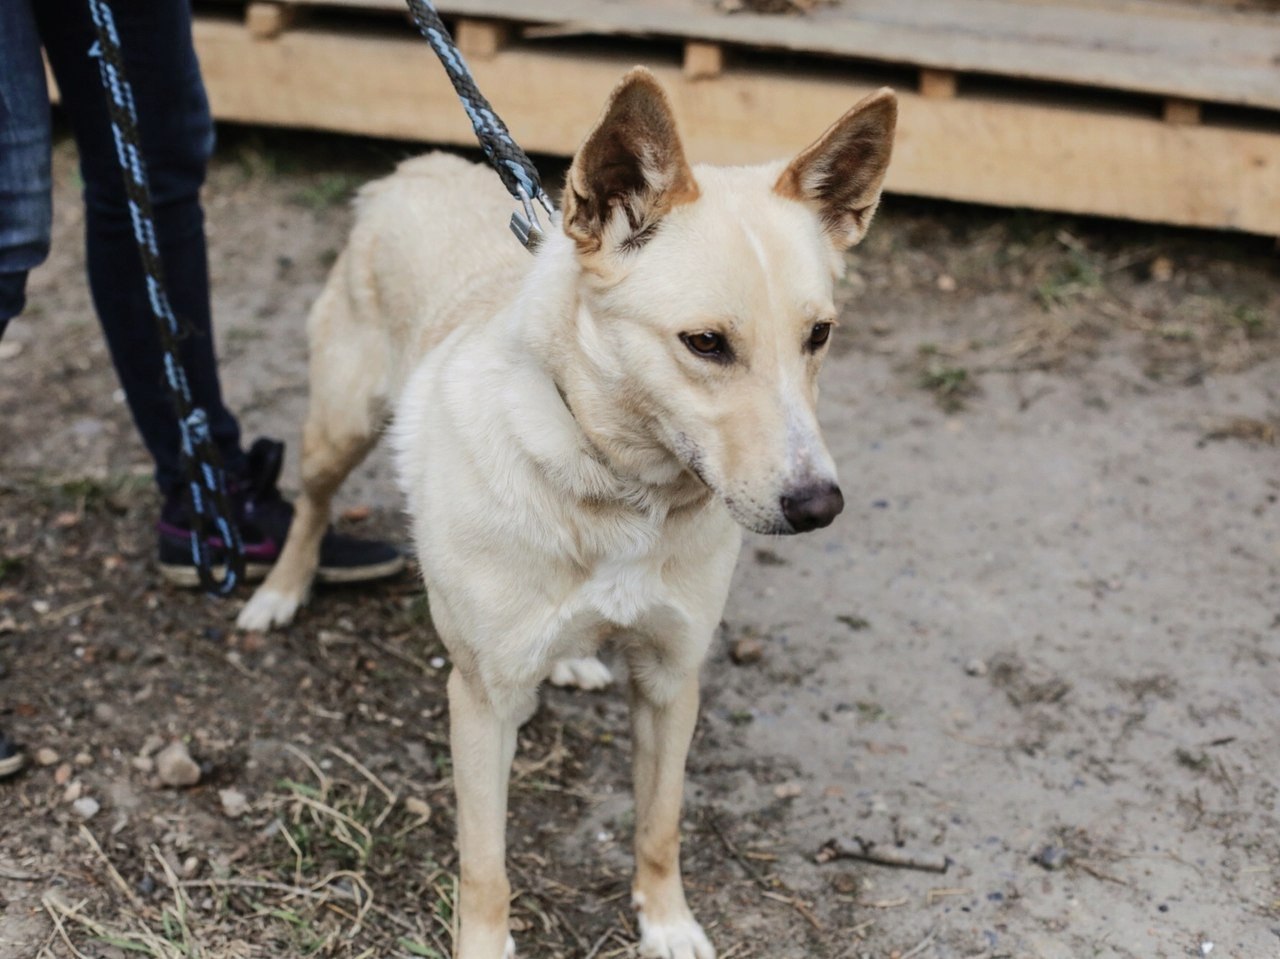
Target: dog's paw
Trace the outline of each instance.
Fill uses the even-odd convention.
[[[692,919],[667,924],[649,923],[642,911],[638,917],[641,936],[638,953],[646,959],[715,959],[716,953],[699,923]]]
[[[586,690],[600,690],[613,683],[612,673],[598,658],[592,657],[560,659],[554,664],[550,677],[551,684],[561,687],[570,687]]]
[[[503,959],[515,959],[516,955],[516,949],[513,937],[508,934],[503,955]]]
[[[264,631],[276,626],[282,626],[292,622],[302,601],[300,597],[287,595],[264,586],[259,588],[241,610],[236,620],[238,629],[250,631]]]

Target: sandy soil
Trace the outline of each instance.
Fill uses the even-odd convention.
[[[866,245],[851,257],[844,318],[824,380],[823,417],[849,505],[834,528],[801,538],[748,540],[722,632],[704,674],[705,706],[689,769],[685,863],[692,903],[725,957],[1262,957],[1280,955],[1280,670],[1280,472],[1274,435],[1280,414],[1280,296],[1274,252],[1262,241],[889,200]],[[454,865],[440,650],[412,575],[374,590],[322,592],[295,627],[272,637],[235,634],[233,605],[166,590],[150,566],[155,498],[87,302],[72,153],[59,148],[56,254],[33,278],[30,314],[0,343],[0,723],[45,763],[0,786],[0,956],[259,956],[448,955]],[[228,131],[207,194],[225,386],[248,431],[296,439],[305,403],[304,315],[345,235],[351,186],[389,168],[401,148],[339,140]],[[625,956],[632,932],[626,904],[630,821],[625,710],[618,696],[551,693],[524,734],[511,815],[517,937],[525,956]],[[403,523],[383,452],[344,491],[348,527],[403,538]],[[827,840],[856,838],[951,860],[945,874],[815,857]],[[154,751],[177,737],[203,766],[200,785],[175,791],[155,785]],[[753,638],[764,648],[759,662],[736,665],[730,649]]]

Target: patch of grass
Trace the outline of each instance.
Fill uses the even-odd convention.
[[[859,721],[865,724],[872,724],[883,719],[888,715],[886,710],[881,704],[871,701],[859,701],[854,704],[859,717]]]
[[[333,173],[320,176],[292,196],[292,201],[313,211],[320,212],[345,203],[349,201],[358,187],[362,184],[363,178],[344,173]]]
[[[1257,339],[1267,334],[1268,328],[1267,318],[1262,310],[1248,305],[1240,305],[1230,312],[1228,321],[1243,330],[1247,339]]]
[[[868,620],[860,616],[849,614],[837,615],[836,620],[854,631],[860,631],[869,628],[870,624]]]
[[[942,409],[948,413],[955,412],[963,408],[965,400],[976,393],[976,385],[966,368],[939,361],[931,361],[926,364],[919,377],[919,386],[932,393]]]
[[[279,779],[275,789],[257,800],[243,822],[248,830],[274,832],[274,841],[254,844],[256,854],[223,867],[213,866],[213,875],[180,879],[158,848],[150,847],[165,881],[158,895],[139,897],[86,827],[81,834],[102,865],[102,883],[120,893],[99,916],[82,904],[70,905],[53,890],[43,904],[64,943],[77,955],[98,954],[85,943],[101,944],[152,959],[249,959],[254,955],[348,957],[355,959],[414,956],[442,959],[450,956],[457,885],[450,873],[421,852],[421,828],[430,820],[430,807],[418,800],[406,802],[352,756],[333,746],[327,748],[353,771],[350,777],[328,773],[301,751],[291,750],[311,770],[315,780]],[[414,905],[402,913],[392,907],[397,895],[412,896]],[[407,889],[401,886],[408,862],[415,874]],[[252,947],[242,938],[249,925],[256,929]]]
[[[1035,297],[1042,307],[1049,311],[1082,297],[1098,293],[1104,288],[1103,273],[1091,255],[1081,247],[1068,249],[1067,255],[1056,262],[1048,275],[1035,288]]]

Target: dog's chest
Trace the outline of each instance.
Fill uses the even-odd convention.
[[[669,601],[662,573],[671,545],[663,539],[661,517],[629,517],[629,521],[611,523],[608,532],[598,538],[584,575],[575,589],[572,603],[574,618],[579,621],[595,619],[617,627],[635,627],[651,611],[665,607]]]
[[[578,591],[578,600],[583,612],[594,612],[608,623],[623,627],[634,626],[647,611],[663,604],[663,586],[660,573],[661,565],[648,556],[611,558],[599,564]]]

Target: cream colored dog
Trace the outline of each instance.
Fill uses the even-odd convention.
[[[561,231],[550,231],[532,258],[504,233],[509,202],[491,171],[442,154],[413,160],[361,192],[353,234],[311,316],[311,406],[303,440],[303,492],[285,550],[268,580],[241,613],[240,625],[257,629],[288,621],[307,595],[334,490],[371,447],[394,407],[394,443],[434,622],[454,662],[448,685],[461,871],[459,959],[510,957],[504,843],[508,777],[519,725],[535,710],[537,686],[548,677],[596,686],[610,678],[593,656],[611,640],[627,660],[633,722],[636,816],[634,898],[644,956],[710,959],[715,953],[686,903],[680,873],[678,828],[685,760],[698,709],[698,671],[723,610],[744,527],[767,535],[800,532],[829,524],[844,505],[815,415],[816,379],[835,318],[833,288],[846,248],[863,237],[876,207],[891,151],[897,102],[887,89],[868,96],[790,163],[744,168],[689,167],[666,98],[650,73],[636,68],[620,83],[569,170]]]

